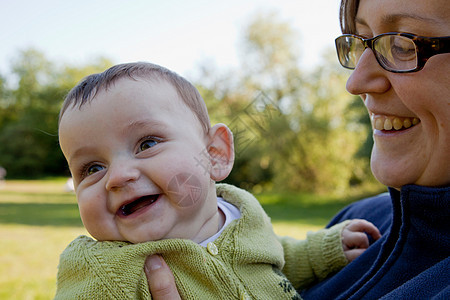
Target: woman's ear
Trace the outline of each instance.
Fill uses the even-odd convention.
[[[209,154],[211,165],[211,170],[210,177],[215,181],[219,181],[224,179],[228,176],[232,169],[234,161],[234,151],[233,136],[231,131],[226,125],[218,123],[212,127],[209,133],[209,141],[207,149]]]

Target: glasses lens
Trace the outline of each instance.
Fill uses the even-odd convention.
[[[360,57],[364,51],[364,46],[361,40],[356,37],[352,36],[348,36],[344,35],[337,38],[336,41],[336,46],[339,62],[340,60],[341,65],[347,68],[351,69],[355,68]]]
[[[417,53],[415,44],[412,39],[406,37],[395,35],[385,35],[382,36],[374,42],[373,49],[378,60],[382,66],[386,69],[390,71],[407,71],[414,70],[417,66]]]

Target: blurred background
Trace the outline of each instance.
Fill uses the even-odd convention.
[[[114,64],[135,61],[148,61],[165,66],[184,76],[198,87],[208,106],[213,122],[225,122],[237,131],[237,158],[234,170],[227,181],[246,188],[261,190],[277,188],[302,191],[343,193],[373,182],[368,166],[371,142],[369,122],[361,101],[345,91],[345,81],[349,73],[338,65],[334,51],[334,39],[339,33],[337,0],[309,1],[175,1],[57,1],[53,0],[33,1],[3,1],[0,5],[0,38],[3,42],[0,49],[0,165],[6,169],[8,178],[39,178],[51,176],[69,176],[64,159],[58,147],[57,132],[57,115],[64,96],[80,79],[93,72],[100,72]]]
[[[369,160],[372,143],[369,119],[361,100],[345,91],[345,82],[350,73],[339,66],[334,49],[334,38],[340,34],[338,18],[339,0],[298,1],[278,0],[221,1],[87,0],[70,1],[36,0],[0,1],[0,164],[6,171],[6,180],[0,180],[0,274],[0,299],[51,299],[54,294],[58,256],[68,243],[79,234],[86,234],[79,218],[75,196],[66,184],[70,174],[58,145],[57,126],[59,109],[66,93],[86,75],[104,70],[117,63],[147,61],[162,65],[180,74],[196,85],[208,106],[212,123],[227,123],[234,133],[236,149],[235,168],[225,181],[250,190],[255,193],[272,219],[277,233],[303,238],[307,230],[321,228],[342,207],[358,198],[385,190],[370,174]]]

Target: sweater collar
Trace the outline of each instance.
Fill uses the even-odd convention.
[[[394,207],[400,206],[405,213],[410,213],[424,218],[428,218],[432,219],[442,214],[449,216],[448,215],[448,207],[450,199],[450,187],[427,187],[415,185],[407,185],[402,187],[401,191],[391,188],[389,190],[392,199],[394,203]],[[404,210],[408,208],[408,212]]]
[[[415,233],[413,236],[426,241],[430,247],[437,247],[442,248],[443,243],[450,246],[450,238],[447,233],[450,227],[450,212],[449,208],[450,194],[450,187],[442,187],[436,188],[413,185],[403,186],[401,191],[390,188],[389,190],[393,203],[393,230],[400,230],[400,236],[410,233]]]

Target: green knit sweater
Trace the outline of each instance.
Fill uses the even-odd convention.
[[[61,255],[58,270],[56,299],[151,299],[144,270],[144,263],[147,256],[156,253],[161,254],[173,272],[179,293],[183,299],[301,299],[295,290],[322,279],[332,272],[336,271],[347,264],[341,245],[341,232],[345,224],[344,222],[330,229],[308,234],[307,240],[301,241],[286,237],[280,238],[274,234],[269,218],[265,213],[259,203],[250,193],[230,185],[217,184],[217,194],[240,209],[241,217],[227,226],[211,247],[203,247],[189,240],[171,239],[135,244],[124,242],[98,242],[86,236],[80,236],[70,243]]]

